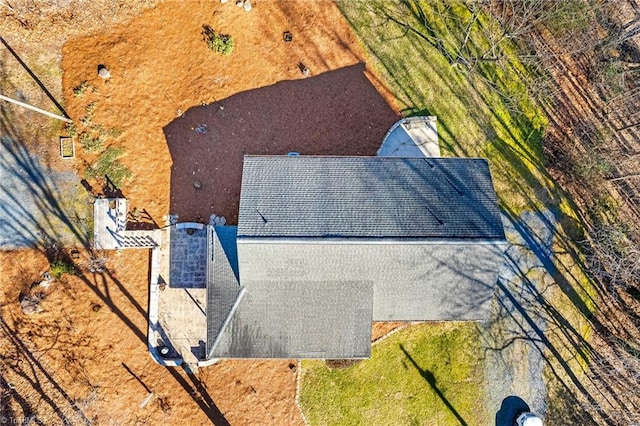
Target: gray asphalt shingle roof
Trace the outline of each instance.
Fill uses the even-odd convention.
[[[207,332],[206,353],[210,356],[219,334],[222,330],[224,324],[231,312],[233,306],[240,292],[240,285],[238,279],[237,251],[235,237],[236,227],[217,227],[209,226],[207,230],[209,247],[207,261]]]
[[[487,161],[483,159],[454,158],[322,157],[246,156],[244,164],[238,228],[218,227],[212,230],[207,307],[207,358],[360,358],[370,356],[371,320],[486,320],[501,258],[504,231]]]
[[[486,159],[464,158],[403,158],[381,157],[245,156],[244,163],[238,229],[238,238],[328,238],[417,239],[504,239],[497,199]]]
[[[500,244],[395,243],[381,244],[377,242],[350,244],[326,242],[307,243],[295,241],[277,242],[273,243],[263,240],[258,243],[239,240],[240,265],[242,284],[252,291],[254,282],[271,281],[275,287],[289,281],[300,281],[319,286],[326,282],[365,280],[373,283],[373,310],[372,317],[373,321],[482,320],[489,318],[489,303],[494,293],[498,270],[501,266],[504,247]],[[308,301],[308,305],[323,306],[325,300],[319,297]]]
[[[251,283],[246,289],[239,303],[212,354],[212,358],[364,358],[370,355],[373,293],[372,283],[365,281],[312,282],[298,281],[263,281]]]

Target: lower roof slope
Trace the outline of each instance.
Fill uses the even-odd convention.
[[[207,357],[210,357],[220,334],[223,330],[225,323],[232,312],[233,307],[240,294],[241,289],[238,279],[238,266],[235,236],[237,228],[228,226],[214,227],[210,225],[207,229],[208,254],[207,259],[207,306],[206,310],[207,324],[207,338],[206,347]]]
[[[370,355],[373,293],[372,283],[365,281],[337,282],[263,281],[252,283],[251,288],[245,288],[237,307],[232,314],[209,357],[217,358],[364,358]]]
[[[238,226],[238,238],[357,238],[384,239],[481,239],[486,240],[505,239],[497,199],[486,159],[466,158],[331,157],[311,156],[245,156],[244,162]]]

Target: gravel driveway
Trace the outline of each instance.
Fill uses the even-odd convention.
[[[511,425],[516,411],[527,408],[544,417],[547,405],[546,397],[547,391],[543,377],[544,361],[542,353],[546,323],[543,309],[536,300],[536,296],[552,283],[550,267],[553,256],[552,246],[556,225],[554,213],[548,210],[539,212],[527,212],[516,218],[503,215],[503,221],[509,246],[505,254],[505,263],[500,273],[496,298],[494,302],[491,322],[481,325],[485,347],[485,373],[488,383],[489,395],[488,402],[490,412],[496,413],[496,426]]]
[[[64,173],[53,170],[42,163],[38,157],[29,152],[23,145],[3,136],[0,141],[0,250],[31,247],[45,243],[55,243],[59,245],[77,244],[82,241],[86,241],[90,208],[86,194],[77,176],[73,173]]]

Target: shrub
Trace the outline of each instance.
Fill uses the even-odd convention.
[[[574,172],[580,179],[587,180],[603,179],[612,172],[614,168],[612,163],[606,158],[594,151],[590,151],[575,163],[573,167],[574,168]]]
[[[77,129],[78,130],[76,125],[72,123],[67,123],[65,127],[65,129],[68,135],[73,138],[74,137],[78,135]]]
[[[608,61],[596,68],[595,75],[596,78],[601,87],[609,89],[614,95],[617,95],[623,93],[625,89],[625,71],[622,62],[618,60]]]
[[[75,272],[75,268],[73,264],[60,260],[52,261],[50,265],[51,274],[54,278],[59,279],[62,275],[67,274],[73,275]]]
[[[90,152],[96,152],[101,149],[105,141],[105,137],[101,134],[95,134],[87,132],[82,132],[78,137],[79,142],[85,151]]]
[[[550,3],[551,5],[546,11],[546,15],[543,20],[546,26],[552,33],[555,37],[564,37],[579,34],[587,34],[591,24],[589,10],[589,6],[588,2],[571,1],[565,2]]]
[[[123,134],[123,130],[119,128],[113,128],[107,131],[109,137],[116,138],[122,135]]]
[[[84,127],[88,127],[91,126],[94,112],[97,108],[97,102],[94,101],[85,106],[85,108],[86,116],[81,119],[81,122]]]
[[[89,83],[85,80],[86,81],[83,81],[77,86],[73,88],[73,93],[75,97],[82,98],[87,90],[91,87]]]
[[[85,173],[88,178],[97,178],[106,175],[118,188],[124,181],[132,176],[132,171],[119,161],[119,157],[125,152],[122,148],[108,147],[102,154],[97,160],[97,161],[86,169]]]
[[[93,113],[97,109],[97,105],[98,106],[96,101],[94,101],[85,106],[85,110],[88,115],[94,114]]]
[[[208,25],[203,25],[203,29],[202,33],[204,40],[208,45],[209,49],[222,54],[223,55],[227,55],[231,54],[233,50],[234,44],[232,36],[225,34],[218,33],[214,30]]]

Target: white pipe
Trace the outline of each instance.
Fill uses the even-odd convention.
[[[73,123],[71,119],[62,116],[39,108],[28,104],[23,102],[18,101],[0,94],[0,99],[35,111],[56,119],[69,123]]]

